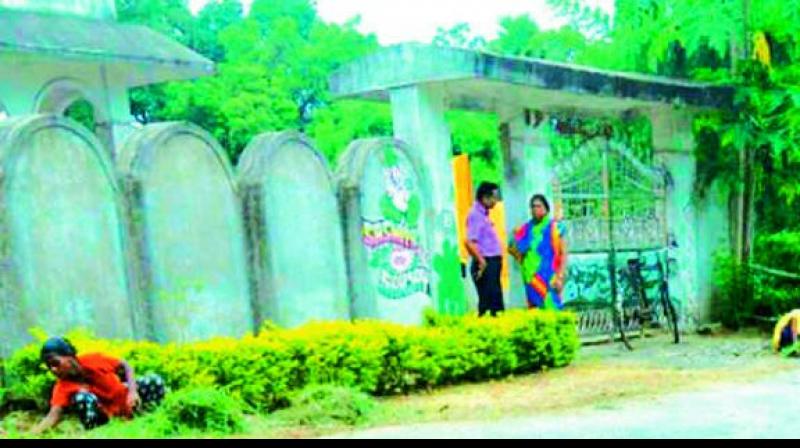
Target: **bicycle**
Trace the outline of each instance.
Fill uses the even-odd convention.
[[[637,253],[637,257],[627,260],[626,267],[621,269],[620,277],[627,285],[622,294],[622,300],[617,300],[616,308],[616,321],[623,344],[630,350],[634,350],[626,334],[626,322],[637,323],[640,331],[640,336],[644,338],[648,327],[662,327],[662,322],[666,324],[675,344],[680,343],[679,321],[678,314],[669,292],[669,257],[666,263],[666,268],[659,255],[654,266],[645,266],[641,260],[641,255]],[[644,272],[655,272],[657,276],[657,297],[653,299],[648,297],[647,291],[648,286],[642,274]]]

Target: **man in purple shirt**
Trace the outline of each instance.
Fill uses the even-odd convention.
[[[489,212],[499,201],[499,185],[489,182],[482,182],[478,188],[476,196],[476,201],[468,215],[466,224],[467,234],[466,247],[473,259],[470,271],[479,296],[479,316],[483,316],[488,311],[494,316],[504,310],[503,295],[501,284],[502,256],[502,247],[493,224],[489,218]]]

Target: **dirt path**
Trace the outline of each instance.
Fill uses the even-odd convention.
[[[800,410],[795,398],[800,390],[800,361],[777,358],[769,352],[764,338],[737,335],[722,337],[689,337],[683,345],[675,346],[660,338],[638,342],[636,352],[627,352],[617,344],[584,348],[575,363],[566,369],[489,384],[462,386],[428,394],[387,400],[384,405],[396,415],[385,422],[391,425],[335,436],[360,438],[473,437],[483,438],[597,437],[796,437],[791,420]]]
[[[645,401],[633,400],[603,409],[584,409],[568,415],[542,415],[508,418],[490,422],[452,422],[381,428],[337,436],[347,438],[797,438],[797,416],[800,411],[800,403],[797,399],[800,393],[800,374],[793,372],[748,384],[722,384],[700,391],[683,392]]]

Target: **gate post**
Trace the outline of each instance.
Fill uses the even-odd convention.
[[[460,269],[461,263],[458,248],[463,242],[457,241],[456,216],[454,200],[454,180],[451,164],[452,151],[450,134],[445,117],[447,98],[443,90],[434,86],[414,86],[394,88],[389,92],[392,107],[394,136],[408,144],[413,158],[422,171],[421,176],[426,185],[430,208],[425,211],[426,218],[431,225],[427,227],[427,239],[431,245],[431,264],[434,268],[432,292],[438,311],[449,314],[463,314],[467,306]]]
[[[546,133],[547,116],[541,112],[527,110],[512,111],[507,114],[501,113],[500,138],[504,167],[503,201],[505,209],[507,235],[512,238],[514,228],[531,219],[528,203],[531,196],[536,193],[544,194],[551,203],[551,213],[555,213],[555,204],[553,200],[553,190],[551,180],[555,176],[549,138]],[[511,264],[509,297],[505,300],[509,307],[526,307],[526,300],[519,267],[509,258]]]
[[[710,303],[713,281],[713,253],[727,244],[728,235],[725,205],[712,195],[702,201],[696,200],[693,195],[697,161],[694,150],[695,145],[692,127],[693,115],[690,110],[672,110],[665,107],[647,111],[652,124],[654,156],[655,162],[664,168],[667,176],[666,209],[666,219],[670,244],[677,263],[676,281],[670,286],[676,298],[681,300],[680,312],[686,325],[692,326],[710,319]]]

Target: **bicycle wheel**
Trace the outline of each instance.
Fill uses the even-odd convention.
[[[613,306],[614,310],[613,312],[614,316],[614,324],[619,332],[621,341],[624,345],[629,351],[633,351],[633,347],[628,339],[625,331],[624,318],[624,312],[618,304]]]
[[[678,315],[673,303],[670,299],[668,293],[666,294],[662,291],[661,297],[662,307],[667,321],[667,325],[672,333],[674,342],[677,345],[680,341],[680,336],[678,324]]]
[[[631,298],[632,292],[629,286],[630,282],[626,271],[622,271],[619,276],[620,282],[617,287],[614,301],[612,305],[615,326],[620,335],[620,340],[629,351],[633,351],[633,347],[627,336],[628,318],[625,314],[625,307],[630,303],[639,303]]]

